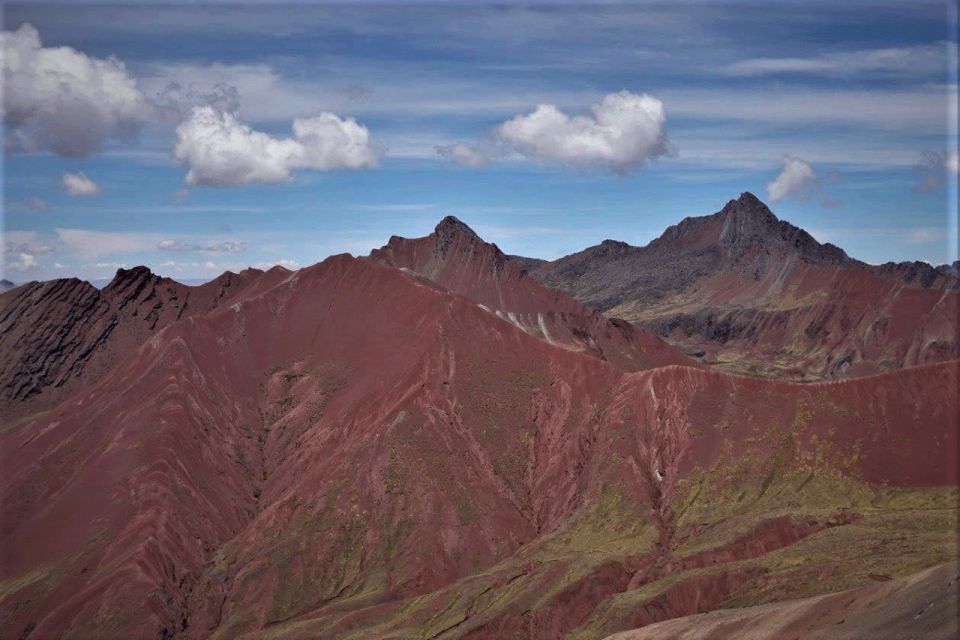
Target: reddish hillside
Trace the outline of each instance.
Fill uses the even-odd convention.
[[[714,215],[686,219],[643,248],[611,241],[538,267],[531,273],[545,284],[562,289],[612,317],[622,317],[662,335],[686,351],[728,369],[800,379],[860,375],[960,357],[956,319],[960,313],[960,283],[950,268],[937,269],[922,263],[887,264],[875,268],[852,259],[834,245],[817,243],[807,232],[779,219],[752,194],[746,193]]]
[[[692,360],[650,333],[618,320],[609,320],[561,291],[544,287],[529,276],[519,263],[508,258],[496,245],[484,242],[474,231],[455,217],[448,216],[439,223],[431,235],[413,240],[392,236],[387,245],[371,252],[370,258],[382,264],[408,270],[466,298],[530,334],[570,350],[587,352],[629,370],[636,370],[671,364],[694,364]]]
[[[887,576],[875,576],[876,583],[855,589],[822,596],[740,609],[731,609],[669,620],[636,630],[610,636],[607,640],[668,640],[693,637],[704,640],[724,640],[748,637],[752,640],[779,640],[783,638],[802,638],[810,640],[860,640],[872,638],[927,638],[931,640],[948,640],[960,634],[957,605],[960,595],[960,570],[954,561],[898,579],[891,579]]]
[[[224,302],[255,291],[280,277],[284,271],[278,268],[266,274],[258,270],[248,269],[238,274],[228,272],[203,285],[192,287],[153,274],[145,267],[118,270],[115,278],[102,290],[76,278],[27,283],[0,296],[0,414],[9,425],[17,418],[50,408],[83,386],[97,380],[121,358],[129,353],[159,329],[182,317],[208,312]]]
[[[593,637],[732,603],[794,597],[865,583],[869,572],[897,575],[946,560],[954,552],[957,472],[957,366],[946,363],[846,382],[800,385],[749,379],[679,365],[631,373],[591,355],[560,348],[426,279],[370,260],[338,255],[226,306],[167,325],[99,381],[60,406],[0,439],[2,522],[0,533],[0,627],[19,637],[310,638]]]

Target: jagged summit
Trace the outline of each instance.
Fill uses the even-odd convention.
[[[474,239],[481,240],[480,236],[471,228],[465,223],[456,217],[449,214],[441,220],[435,228],[435,234],[442,237],[447,237],[457,235],[463,235]]]
[[[131,287],[139,289],[151,284],[154,285],[167,281],[167,279],[155,274],[147,267],[143,265],[139,265],[128,269],[124,268],[119,268],[114,277],[104,288],[104,292],[108,293]]]
[[[752,193],[747,191],[740,194],[739,198],[729,200],[722,211],[733,210],[751,210],[763,213],[768,213],[773,215],[765,203]]]

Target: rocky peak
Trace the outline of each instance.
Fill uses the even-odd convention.
[[[434,233],[441,238],[450,238],[458,236],[463,236],[473,239],[480,240],[480,237],[466,224],[454,216],[450,215],[442,219],[435,228]]]
[[[468,254],[491,251],[493,264],[492,268],[496,273],[501,269],[506,260],[505,256],[495,244],[487,243],[467,225],[454,216],[446,216],[436,227],[434,233],[436,250],[441,257],[446,259],[451,248],[456,245],[460,247],[459,251]]]
[[[785,226],[797,229],[786,223],[782,223],[763,202],[749,192],[744,192],[738,199],[729,201],[717,216],[723,219],[723,226],[719,238],[720,245],[731,246],[745,245],[757,240],[774,239],[782,235],[785,230]]]
[[[610,239],[606,239],[601,242],[599,246],[603,253],[611,255],[626,253],[635,248],[631,245],[625,242]]]
[[[128,269],[122,268],[118,269],[113,279],[104,289],[105,292],[125,289],[134,286],[139,287],[146,283],[153,281],[159,281],[161,278],[153,273],[148,267],[141,265]]]

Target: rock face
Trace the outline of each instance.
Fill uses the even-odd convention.
[[[621,317],[652,330],[687,351],[717,365],[737,371],[801,379],[813,379],[864,374],[960,357],[960,343],[953,320],[960,311],[960,283],[951,267],[934,268],[922,262],[870,266],[848,257],[839,247],[819,243],[805,231],[777,218],[758,198],[746,192],[713,215],[686,219],[643,248],[610,241],[530,270],[531,275],[548,286],[559,288],[611,317]]]
[[[84,386],[91,384],[159,329],[183,317],[209,311],[243,293],[252,293],[262,279],[273,280],[280,272],[268,275],[256,270],[247,270],[239,274],[227,273],[204,285],[191,287],[157,276],[144,266],[120,270],[103,291],[78,278],[29,283],[0,295],[0,416],[11,420],[50,408]]]
[[[269,281],[260,275],[251,291],[155,328],[108,372],[51,410],[0,434],[0,626],[14,637],[233,638],[596,638],[700,610],[796,598],[867,584],[871,574],[895,577],[951,559],[956,550],[958,363],[937,363],[854,380],[804,385],[734,376],[717,370],[672,364],[641,371],[557,341],[509,319],[509,312],[583,318],[579,303],[541,288],[496,252],[448,221],[426,239],[393,242],[367,259],[342,255]],[[124,284],[115,295],[147,323],[156,305],[131,292],[148,289]]]

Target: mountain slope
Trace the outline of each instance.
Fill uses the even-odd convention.
[[[865,583],[871,571],[895,576],[947,560],[955,549],[957,368],[953,362],[844,382],[801,385],[742,378],[678,365],[631,373],[597,357],[551,344],[429,280],[373,260],[338,256],[284,277],[256,294],[167,325],[98,381],[46,414],[0,438],[2,521],[0,528],[0,626],[26,637],[307,638],[598,637],[667,615],[683,615],[745,599],[796,597]],[[715,594],[700,605],[683,594],[692,589]],[[864,561],[864,544],[877,551]]]
[[[453,216],[448,216],[439,223],[432,234],[415,240],[392,236],[387,245],[371,252],[370,258],[385,265],[408,270],[466,298],[530,334],[575,351],[585,351],[630,371],[672,364],[695,364],[692,360],[650,333],[618,320],[609,320],[561,291],[545,287],[531,278],[519,264],[510,259],[495,245],[484,242],[471,228]]]
[[[102,291],[79,279],[62,279],[43,282],[32,282],[0,295],[0,415],[8,421],[50,408],[82,387],[99,379],[121,358],[132,351],[157,330],[181,318],[211,310],[278,277],[284,270],[280,269],[266,273],[251,268],[238,274],[228,272],[203,285],[192,287],[153,274],[145,267],[118,270],[115,277]]]
[[[824,596],[742,609],[723,610],[658,623],[638,630],[616,634],[607,640],[660,640],[693,637],[709,640],[749,637],[755,640],[774,640],[787,637],[801,637],[813,640],[859,640],[865,638],[928,638],[932,640],[947,640],[960,634],[957,608],[960,571],[956,560],[894,581],[885,576],[875,576],[879,583]]]
[[[921,263],[871,266],[855,261],[834,245],[817,243],[808,233],[781,220],[753,195],[746,192],[714,215],[686,219],[643,248],[610,241],[535,268],[530,274],[545,284],[562,289],[611,317],[621,317],[647,328],[706,360],[733,370],[804,379],[856,375],[960,357],[955,319],[960,308],[957,277]]]

